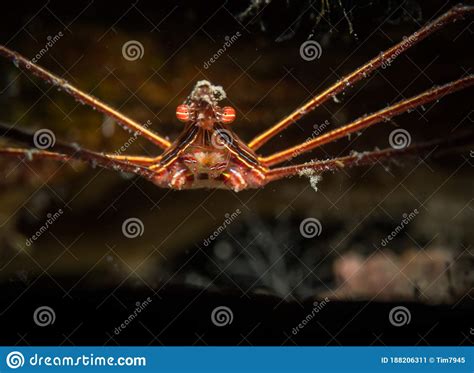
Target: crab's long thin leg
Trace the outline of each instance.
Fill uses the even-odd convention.
[[[317,174],[319,174],[330,171],[335,171],[344,168],[372,165],[377,163],[394,159],[398,157],[407,156],[422,156],[430,153],[434,151],[447,151],[474,144],[474,133],[473,131],[446,138],[418,144],[401,149],[394,149],[390,148],[381,150],[353,154],[348,156],[320,161],[314,161],[296,165],[271,169],[267,172],[266,179],[266,183],[288,177],[306,174],[305,170],[309,170]]]
[[[13,62],[18,67],[30,72],[45,81],[56,86],[75,98],[79,102],[84,103],[103,113],[117,121],[122,126],[142,136],[161,148],[165,149],[170,146],[170,142],[152,131],[148,129],[96,98],[73,86],[70,83],[45,69],[35,64],[20,54],[0,45],[0,54]]]
[[[5,148],[0,148],[0,157],[11,157],[29,160],[49,159],[67,162],[73,160],[78,160],[87,162],[93,166],[97,166],[116,171],[136,174],[152,180],[155,173],[144,166],[126,161],[120,161],[112,158],[105,154],[97,153],[87,149],[79,148],[69,145],[61,144],[54,147],[57,151],[53,152],[40,151],[35,149]]]
[[[69,161],[75,158],[68,155],[59,153],[35,149],[30,149],[9,147],[7,148],[0,148],[0,156],[6,156],[20,158],[22,159],[35,160],[47,159],[65,161]],[[160,157],[150,157],[130,155],[117,155],[109,153],[94,153],[96,154],[100,154],[108,158],[108,159],[135,165],[146,166],[150,166],[155,164],[159,161]]]
[[[129,156],[109,154],[103,154],[79,147],[78,145],[65,143],[66,142],[56,141],[48,150],[11,148],[0,148],[0,156],[23,158],[34,160],[41,159],[50,159],[64,161],[68,161],[74,159],[85,161],[91,164],[114,170],[137,174],[150,179],[156,174],[146,166],[157,162],[160,158],[149,158],[138,156]],[[34,134],[10,127],[8,131],[1,135],[31,146],[35,146]],[[0,124],[0,128],[5,129],[5,126]]]
[[[345,136],[390,119],[396,116],[422,105],[439,99],[446,95],[470,86],[474,85],[474,75],[473,75],[448,83],[442,86],[433,88],[418,95],[401,101],[369,115],[361,117],[350,123],[334,130],[298,145],[266,157],[261,157],[260,160],[265,166],[272,166],[307,152],[324,144],[332,142]]]
[[[0,157],[9,157],[23,159],[32,160],[30,161],[37,160],[47,159],[66,162],[72,159],[71,157],[64,154],[54,152],[44,151],[39,150],[35,149],[13,148],[8,147],[6,148],[0,148]]]
[[[334,84],[283,119],[272,127],[256,137],[248,144],[251,149],[256,150],[276,135],[300,118],[332,97],[343,91],[348,87],[361,80],[366,78],[383,64],[389,62],[393,59],[438,30],[449,24],[461,19],[465,16],[474,13],[474,6],[457,5],[447,12],[426,25],[410,36],[374,58]]]

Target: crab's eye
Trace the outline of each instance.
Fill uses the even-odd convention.
[[[231,107],[227,106],[223,108],[221,114],[221,122],[224,123],[232,123],[234,120],[236,116],[235,109]]]
[[[181,121],[181,122],[185,122],[189,121],[191,117],[191,113],[190,109],[188,105],[183,104],[176,107],[176,115],[177,119]]]

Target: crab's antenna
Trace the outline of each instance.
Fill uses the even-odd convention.
[[[18,53],[11,50],[4,46],[0,45],[0,54],[13,62],[18,67],[26,71],[30,72],[34,75],[47,82],[56,86],[73,97],[79,102],[86,104],[112,118],[125,128],[137,133],[150,141],[162,149],[167,149],[171,144],[167,140],[116,110],[106,104],[98,99],[71,85],[70,83],[45,69],[37,65]]]
[[[256,137],[248,144],[251,149],[256,150],[276,135],[310,111],[314,109],[332,97],[340,93],[350,86],[361,80],[365,79],[374,71],[384,64],[390,61],[394,56],[398,56],[430,35],[449,24],[457,21],[461,19],[465,16],[474,13],[474,6],[457,5],[447,12],[426,25],[410,36],[374,58],[337,82],[296,110],[266,131]]]

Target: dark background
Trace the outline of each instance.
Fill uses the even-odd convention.
[[[1,160],[0,203],[0,344],[153,344],[266,345],[471,344],[473,339],[472,256],[473,181],[471,149],[423,161],[409,160],[325,176],[316,193],[305,179],[296,178],[275,183],[261,190],[238,193],[201,190],[181,192],[162,190],[142,180],[76,164]],[[458,3],[445,1],[332,1],[330,9],[322,8],[324,2],[273,1],[262,9],[246,1],[73,2],[55,1],[44,3],[16,1],[4,4],[0,17],[0,42],[31,58],[43,47],[49,35],[65,34],[39,63],[143,123],[151,119],[154,130],[173,139],[181,129],[173,113],[200,78],[223,86],[238,115],[234,130],[246,141],[280,119],[322,89]],[[261,149],[263,154],[306,140],[314,125],[330,119],[332,128],[429,88],[472,73],[472,19],[449,26],[352,89],[322,107]],[[104,117],[45,84],[18,71],[10,62],[0,62],[2,121],[28,129],[49,128],[60,138],[97,150],[114,151],[130,136],[117,128],[112,136],[104,136]],[[363,133],[316,150],[300,160],[346,155],[349,151],[388,147],[388,135],[394,128],[407,128],[414,142],[448,136],[472,123],[472,89],[458,93]],[[342,292],[336,265],[356,254],[372,263],[352,287]],[[394,261],[411,264],[410,255],[429,257],[396,277],[394,289],[373,290],[373,278],[384,279]],[[418,208],[421,215],[384,251],[379,242],[399,224],[402,214]],[[46,214],[62,208],[66,213],[30,248],[23,242],[43,224]],[[316,216],[323,224],[323,235],[313,240],[302,239],[298,229],[301,220]],[[298,48],[308,37],[318,41],[324,49],[321,58],[311,62],[302,60]],[[329,294],[331,301],[297,336],[291,332],[311,310],[313,302]],[[138,216],[145,225],[144,235],[131,241],[121,234],[122,221]],[[122,58],[121,45],[132,38],[144,44],[144,57],[132,63]],[[233,324],[219,328],[211,323],[210,313],[221,304],[233,309]],[[55,324],[41,328],[33,322],[33,311],[46,304],[57,314]],[[391,308],[402,305],[411,310],[411,323],[397,328],[387,321]],[[113,332],[147,296],[154,301],[119,336]],[[207,248],[202,242],[237,208],[243,213]],[[238,30],[243,36],[207,70],[202,65]],[[157,150],[144,141],[135,142],[129,153],[157,154]],[[231,260],[218,255],[231,247]]]

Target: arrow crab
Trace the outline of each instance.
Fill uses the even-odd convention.
[[[176,189],[209,188],[226,188],[235,191],[262,187],[272,181],[297,175],[314,175],[347,167],[369,165],[404,155],[417,155],[426,154],[440,148],[445,149],[464,145],[473,140],[474,134],[459,136],[417,144],[407,147],[371,151],[325,160],[319,160],[283,167],[278,165],[318,147],[387,120],[474,84],[473,74],[423,92],[368,115],[363,116],[347,124],[297,145],[267,156],[256,153],[261,146],[300,118],[331,98],[358,82],[366,78],[377,69],[390,64],[393,59],[430,35],[446,26],[474,13],[474,6],[457,5],[410,36],[379,55],[332,85],[248,143],[240,139],[230,127],[236,116],[235,110],[228,106],[221,107],[219,102],[226,98],[225,90],[206,81],[199,81],[184,103],[177,107],[176,117],[185,124],[182,133],[172,142],[114,109],[98,99],[88,94],[8,48],[0,45],[0,55],[10,59],[17,66],[56,86],[82,103],[86,104],[110,117],[125,128],[146,139],[164,151],[156,157],[108,154],[89,150],[57,140],[48,149],[0,148],[0,155],[33,159],[52,159],[62,161],[77,159],[110,169],[136,174],[149,180],[160,187]],[[35,136],[19,129],[1,125],[3,137],[35,146]]]

